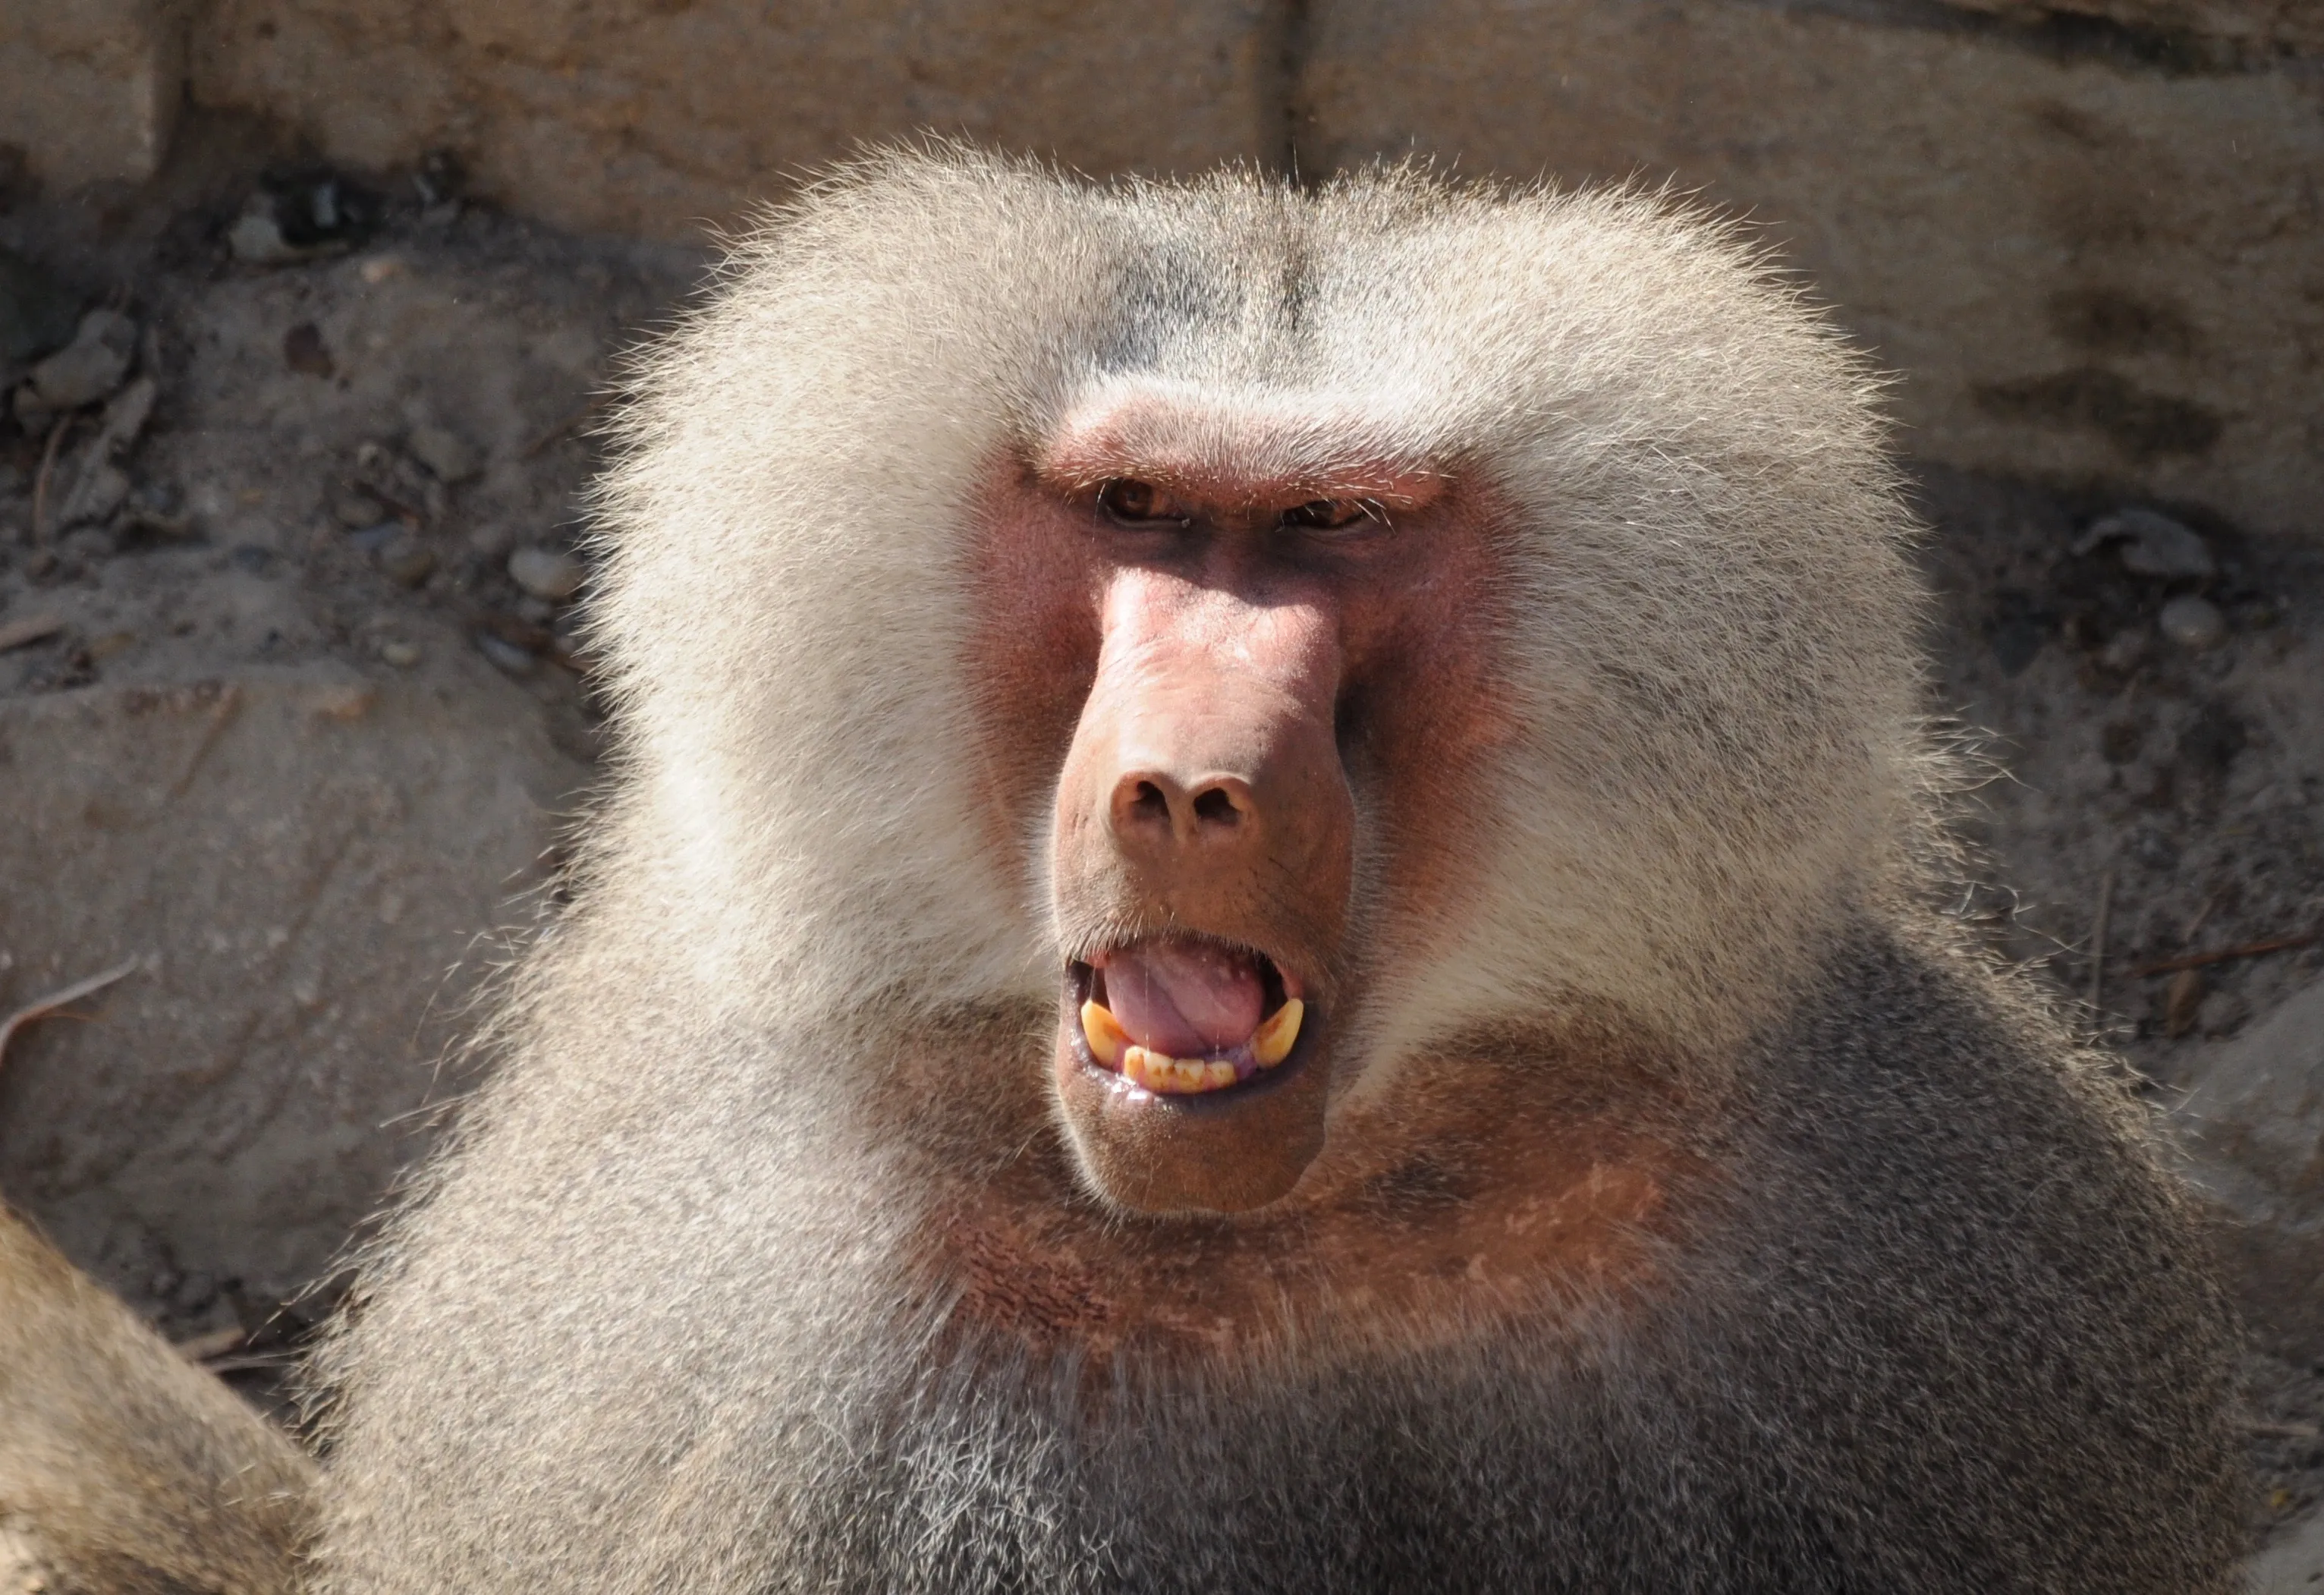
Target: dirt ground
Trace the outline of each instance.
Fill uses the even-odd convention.
[[[12,408],[0,417],[0,698],[111,683],[189,684],[233,668],[329,657],[367,675],[408,671],[443,650],[475,650],[535,698],[560,747],[592,757],[596,721],[573,629],[582,490],[593,469],[592,406],[619,379],[617,355],[699,286],[705,254],[555,235],[463,201],[448,168],[372,184],[280,163],[215,130],[143,193],[0,208],[0,248],[14,253],[15,322],[0,301],[0,336],[14,338],[27,315],[73,330],[100,391],[61,410],[41,404],[41,370],[68,399],[74,374],[0,356]],[[2155,973],[2158,963],[2307,936],[2324,926],[2324,548],[2253,544],[2191,507],[2137,504],[1929,469],[1917,477],[1937,602],[1930,713],[1959,732],[1967,777],[1959,811],[1977,859],[1957,905],[2015,958],[2042,965],[2121,1055],[2140,1087],[2167,1107],[2205,1042],[2234,1036],[2324,972],[2324,947],[2310,943]],[[2250,1427],[2265,1524],[2292,1524],[2324,1496],[2324,1367],[2254,1351]],[[264,1322],[272,1304],[226,1303],[215,1286],[142,1301],[173,1333],[235,1343],[224,1368],[263,1398],[299,1315],[256,1338],[235,1333],[235,1318]],[[2180,532],[2112,521],[2126,509],[2164,512]]]

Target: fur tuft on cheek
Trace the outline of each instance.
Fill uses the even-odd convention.
[[[759,262],[764,271],[664,352],[625,425],[626,455],[602,489],[600,635],[607,646],[622,783],[598,848],[621,863],[595,873],[659,898],[689,922],[672,935],[708,993],[788,1018],[898,1000],[933,1010],[1047,990],[1055,961],[976,806],[974,705],[961,667],[973,623],[974,486],[1055,357],[994,305],[966,299],[940,235],[867,280],[832,260]],[[894,322],[920,321],[927,333],[908,369],[893,361]]]

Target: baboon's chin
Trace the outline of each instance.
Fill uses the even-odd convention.
[[[1100,950],[1066,966],[1054,1072],[1064,1117],[1082,1167],[1098,1194],[1125,1208],[1149,1212],[1247,1211],[1286,1195],[1322,1148],[1329,1069],[1324,1019],[1300,977],[1261,953],[1204,938],[1170,936]]]

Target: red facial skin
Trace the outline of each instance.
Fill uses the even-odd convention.
[[[967,1312],[1037,1338],[1217,1340],[1300,1295],[1370,1294],[1413,1306],[1421,1294],[1628,1277],[1639,1226],[1660,1210],[1665,1175],[1690,1159],[1604,1106],[1610,1093],[1661,1097],[1650,1066],[1599,1069],[1582,1099],[1572,1074],[1441,1058],[1406,1061],[1393,1085],[1326,1123],[1335,1091],[1331,1024],[1375,979],[1457,925],[1478,884],[1464,826],[1515,727],[1500,674],[1504,521],[1492,491],[1443,474],[1386,466],[1352,447],[1337,465],[1244,470],[1199,454],[1151,401],[1071,428],[1045,452],[998,464],[983,493],[969,669],[985,728],[982,787],[997,847],[1014,858],[1037,815],[1049,818],[1051,886],[1068,954],[1084,955],[1154,935],[1200,935],[1262,952],[1305,994],[1310,1020],[1283,1068],[1210,1096],[1153,1096],[1096,1065],[1083,1046],[1071,974],[1060,1001],[1048,1102],[1072,1154],[1016,1157],[962,1196],[937,1241]],[[1143,1227],[1104,1222],[1106,1209],[1177,1217]],[[1385,1199],[1406,1187],[1458,1193],[1458,1201]]]

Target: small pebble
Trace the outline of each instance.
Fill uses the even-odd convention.
[[[358,492],[350,492],[335,497],[332,506],[333,516],[344,526],[357,530],[376,526],[387,518],[383,506],[371,495]]]
[[[152,416],[158,396],[158,383],[148,374],[126,384],[107,401],[102,416],[99,435],[101,451],[116,457],[124,454],[143,434]]]
[[[247,263],[272,265],[297,260],[301,253],[289,244],[270,209],[251,208],[239,217],[227,232],[226,240],[230,251],[235,258]]]
[[[385,521],[351,532],[348,539],[365,552],[376,553],[405,531],[405,528],[401,523],[393,521]]]
[[[2076,546],[2082,552],[2111,541],[2119,543],[2118,557],[2124,567],[2134,574],[2167,579],[2204,579],[2216,574],[2216,562],[2201,536],[2179,521],[2152,510],[2126,509],[2095,522]]]
[[[314,251],[292,243],[285,234],[274,198],[263,191],[251,195],[243,211],[226,233],[227,246],[235,259],[250,264],[277,266],[307,259]]]
[[[408,452],[446,484],[456,484],[475,476],[481,468],[481,459],[475,448],[448,429],[432,424],[413,427],[407,440]]]
[[[106,521],[127,501],[133,486],[127,475],[116,466],[101,459],[82,473],[56,511],[58,523],[68,524]]]
[[[476,649],[496,666],[512,676],[530,675],[537,667],[535,655],[485,631],[475,635]]]
[[[384,662],[398,668],[407,668],[416,665],[422,656],[420,648],[407,641],[396,638],[381,642],[378,652]]]
[[[2186,594],[2166,602],[2158,619],[2162,632],[2174,642],[2185,648],[2201,650],[2214,647],[2223,641],[2227,632],[2226,619],[2218,607],[2204,598]]]
[[[585,573],[579,561],[562,551],[529,546],[513,551],[508,558],[507,567],[512,579],[529,595],[555,604],[570,600],[580,589]]]
[[[95,401],[115,392],[125,377],[134,351],[138,329],[135,322],[124,314],[100,308],[83,316],[73,342],[32,367],[30,387],[39,404],[53,410],[71,410]]]
[[[407,532],[393,536],[380,549],[376,557],[381,569],[392,579],[407,587],[416,587],[427,579],[436,567],[436,555],[420,539]]]
[[[28,437],[36,439],[45,437],[51,425],[55,419],[57,412],[43,403],[31,383],[26,382],[16,386],[10,396],[10,409],[20,428]]]

